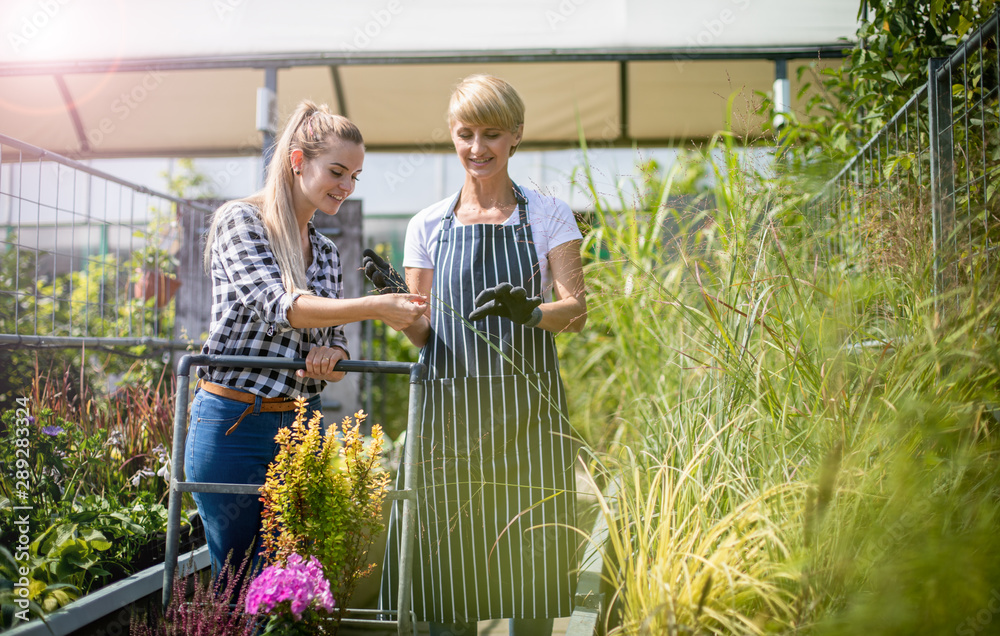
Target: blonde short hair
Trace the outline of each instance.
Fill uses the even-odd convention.
[[[491,75],[477,74],[466,77],[458,84],[450,99],[448,115],[449,124],[459,122],[471,125],[496,127],[513,132],[524,123],[524,103],[513,87],[504,80]]]

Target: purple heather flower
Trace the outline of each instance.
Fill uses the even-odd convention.
[[[49,436],[56,436],[65,431],[63,428],[58,426],[46,426],[41,429],[41,432]]]
[[[30,416],[30,414],[27,419],[29,424],[33,424],[36,420],[34,416]]]
[[[253,580],[246,596],[246,611],[251,614],[270,612],[283,602],[288,601],[292,613],[296,620],[300,620],[303,612],[312,604],[329,612],[333,612],[334,604],[328,581],[323,574],[321,566],[314,556],[305,562],[299,554],[292,554],[288,559],[285,567],[274,565],[264,569],[258,577]]]

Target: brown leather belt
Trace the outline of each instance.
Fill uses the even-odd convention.
[[[257,396],[251,393],[235,390],[220,384],[199,380],[197,387],[215,395],[249,405],[233,425],[225,432],[227,436],[232,433],[246,416],[253,413],[255,403]],[[275,398],[261,398],[260,412],[285,412],[295,410],[296,406],[294,399],[277,397]]]

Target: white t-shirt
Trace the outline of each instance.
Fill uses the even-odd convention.
[[[550,297],[552,284],[547,255],[553,249],[569,241],[582,239],[582,235],[571,210],[565,202],[559,199],[543,195],[533,190],[522,188],[523,193],[527,199],[528,219],[532,232],[532,237],[539,262],[544,299]],[[442,220],[456,198],[452,196],[422,210],[412,217],[408,224],[405,241],[403,267],[434,269],[434,256],[437,248]],[[520,216],[516,208],[503,225],[516,225]],[[455,225],[462,225],[458,220],[454,219]]]

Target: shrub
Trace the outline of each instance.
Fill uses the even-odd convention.
[[[293,555],[316,558],[330,582],[338,620],[358,581],[376,567],[368,561],[367,553],[373,539],[383,528],[382,507],[390,476],[379,464],[383,440],[381,426],[372,426],[372,440],[366,449],[359,431],[366,416],[361,411],[342,421],[339,440],[337,426],[332,426],[323,434],[320,413],[316,412],[306,424],[306,402],[300,398],[298,413],[291,427],[281,430],[276,438],[280,450],[269,468],[262,490],[264,551],[271,563],[288,564]]]

